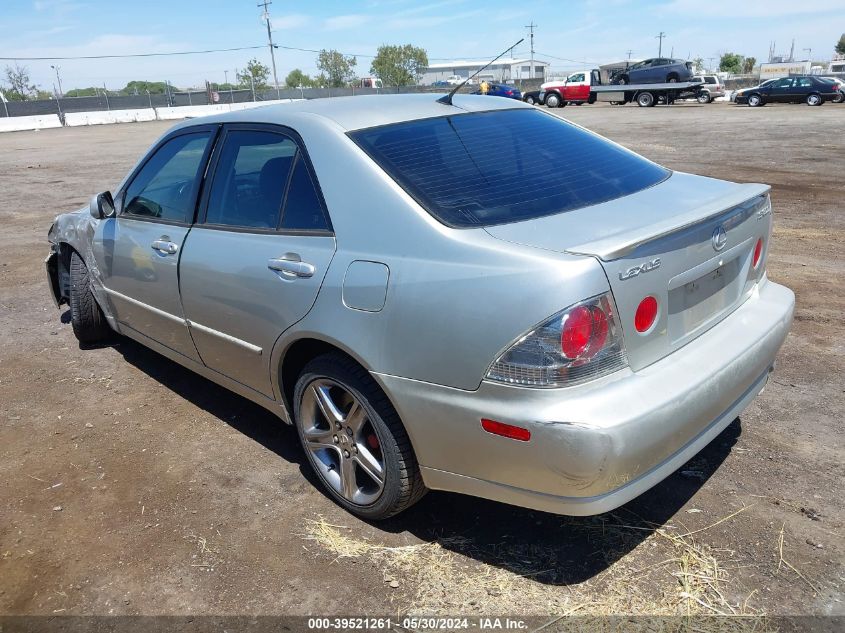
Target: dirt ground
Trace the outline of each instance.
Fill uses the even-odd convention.
[[[776,226],[768,269],[771,278],[792,288],[798,297],[794,327],[779,356],[774,378],[746,412],[694,460],[651,491],[612,513],[590,518],[559,517],[452,494],[431,493],[412,510],[386,523],[369,525],[346,514],[316,489],[293,430],[265,411],[130,341],[94,350],[80,350],[67,319],[50,302],[42,261],[47,252],[46,233],[54,214],[84,205],[91,194],[114,186],[167,124],[145,123],[0,134],[0,528],[0,614],[441,614],[656,613],[845,614],[845,576],[842,420],[845,413],[845,179],[845,106],[773,106],[758,108],[688,104],[665,108],[571,106],[557,112],[674,169],[738,181],[771,183]]]

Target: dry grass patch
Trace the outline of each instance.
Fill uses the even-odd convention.
[[[625,524],[615,516],[612,523],[604,517],[592,519],[566,519],[567,530],[591,530],[598,551],[608,552],[608,560],[614,562],[587,581],[570,584],[552,584],[540,581],[557,562],[528,545],[505,543],[492,547],[484,547],[465,537],[448,537],[414,545],[390,547],[359,538],[346,526],[330,524],[322,518],[308,522],[304,538],[318,545],[322,555],[360,560],[381,572],[397,613],[425,615],[469,614],[558,615],[576,614],[593,616],[624,615],[708,615],[753,616],[746,618],[732,618],[731,630],[766,631],[759,612],[748,606],[754,591],[740,603],[730,601],[726,587],[730,582],[729,573],[716,557],[721,553],[695,540],[692,532],[679,533],[673,528]],[[644,530],[650,533],[632,549],[628,543],[632,532]],[[712,625],[700,630],[721,630],[721,619],[713,619]],[[620,557],[612,554],[615,547],[626,553]]]

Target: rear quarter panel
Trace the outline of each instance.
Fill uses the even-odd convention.
[[[540,322],[573,303],[608,290],[608,284],[600,265],[592,258],[559,253],[502,242],[488,235],[483,229],[452,229],[442,225],[425,211],[339,129],[326,120],[290,125],[300,133],[310,154],[335,230],[338,247],[312,311],[301,321],[283,334],[275,346],[273,366],[277,372],[285,350],[300,337],[324,340],[344,349],[370,370],[465,389],[476,389],[493,360],[514,340]],[[343,280],[351,262],[370,261],[386,264],[390,272],[384,308],[377,312],[357,310],[343,304]]]

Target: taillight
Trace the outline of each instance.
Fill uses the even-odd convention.
[[[658,304],[656,298],[652,296],[647,296],[639,304],[635,313],[634,324],[637,331],[641,333],[647,332],[651,328],[655,321],[658,313]]]
[[[621,330],[610,293],[606,293],[572,306],[548,319],[514,342],[489,368],[485,378],[496,381],[527,386],[548,387],[568,386],[591,380],[625,367],[627,363]]]
[[[757,268],[759,264],[761,259],[763,243],[762,238],[759,238],[755,246],[753,254],[752,262],[753,268]]]

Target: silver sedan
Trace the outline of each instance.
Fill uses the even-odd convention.
[[[610,511],[660,482],[714,439],[763,388],[792,321],[793,292],[766,279],[766,261],[772,233],[772,209],[767,185],[733,183],[670,171],[578,126],[514,100],[456,96],[450,105],[427,95],[327,99],[259,108],[180,123],[158,140],[114,191],[97,194],[86,209],[58,216],[49,232],[48,278],[57,307],[68,302],[74,332],[82,344],[99,343],[119,332],[262,406],[296,427],[309,462],[332,497],[349,511],[372,520],[394,515],[420,499],[427,489],[455,491],[555,513],[582,515]]]

